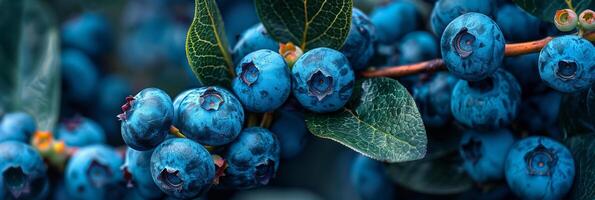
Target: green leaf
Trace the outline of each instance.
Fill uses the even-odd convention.
[[[225,32],[221,15],[217,6],[215,0],[195,0],[195,12],[193,20],[187,34],[186,43],[186,52],[189,64],[196,76],[203,85],[229,87],[231,83],[231,78],[234,76],[233,65]]]
[[[337,49],[341,48],[349,32],[351,23],[352,4],[352,0],[335,0],[331,1],[323,0],[255,0],[257,13],[261,21],[269,34],[277,40],[284,43],[291,42],[298,45],[305,50],[321,47],[325,47]]]
[[[385,78],[375,78],[359,81],[354,90],[354,94],[350,103],[351,108],[345,108],[338,112],[327,114],[306,114],[306,122],[309,130],[316,136],[334,140],[354,150],[374,159],[387,162],[399,162],[415,160],[423,158],[426,152],[427,138],[421,117],[413,99],[406,89],[396,80]]]
[[[512,1],[529,13],[545,21],[553,22],[554,17],[557,10],[569,8],[565,0],[514,0]],[[572,4],[576,11],[578,16],[584,9],[591,9],[595,8],[595,0],[572,0]]]
[[[9,110],[13,107],[14,97],[14,88],[16,88],[18,84],[18,51],[21,34],[22,19],[25,5],[23,1],[0,0],[0,10],[5,11],[0,13],[0,30],[6,30],[0,32],[0,58],[0,64],[1,68],[0,73],[0,114]]]
[[[570,194],[571,198],[569,199],[582,200],[591,200],[595,199],[595,190],[592,189],[595,188],[595,134],[590,134],[586,135],[576,136],[567,140],[567,144],[573,155],[575,161],[576,171],[573,189]]]
[[[58,29],[55,22],[48,9],[41,2],[34,0],[26,0],[22,1],[0,1],[0,7],[3,7],[14,2],[23,2],[21,9],[7,9],[5,15],[1,17],[0,21],[12,21],[9,23],[17,23],[22,25],[14,25],[12,31],[5,31],[1,34],[12,34],[7,32],[11,32],[20,36],[16,41],[18,44],[16,49],[2,50],[0,57],[6,58],[10,58],[11,62],[5,62],[9,59],[2,59],[2,76],[11,79],[11,83],[3,82],[0,87],[4,89],[0,99],[8,99],[12,102],[1,101],[2,105],[6,112],[17,111],[25,111],[32,115],[36,120],[38,125],[38,129],[48,131],[53,130],[55,124],[59,113],[60,79],[59,56],[59,42]]]
[[[388,165],[386,169],[389,176],[393,181],[401,186],[414,191],[426,194],[443,195],[460,193],[469,189],[473,186],[473,182],[464,171],[460,168],[461,160],[456,151],[452,153],[433,159],[428,159],[428,158],[416,161],[392,164]]]
[[[595,85],[589,89],[579,92],[569,94],[565,94],[562,99],[560,106],[560,111],[559,115],[560,125],[565,138],[569,138],[573,136],[587,133],[591,133],[595,132]]]

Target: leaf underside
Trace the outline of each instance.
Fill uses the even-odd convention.
[[[565,0],[513,0],[514,4],[515,3],[527,12],[545,21],[552,22],[554,18],[556,10],[563,9],[569,8],[566,3]],[[591,9],[595,8],[595,0],[572,0],[572,4],[576,11],[578,16],[581,12],[586,9]]]
[[[255,0],[257,13],[268,33],[278,41],[285,43],[292,42],[299,45],[302,49],[306,50],[321,47],[325,47],[337,49],[341,48],[349,32],[351,23],[352,0]]]
[[[308,128],[315,136],[334,140],[354,150],[374,159],[391,163],[415,160],[423,158],[426,152],[427,140],[423,122],[412,97],[398,81],[386,78],[375,78],[360,81],[354,89],[354,95],[350,103],[355,108],[347,108],[331,114],[309,114],[305,117]]]
[[[189,64],[195,75],[203,85],[229,87],[233,76],[233,65],[227,40],[225,36],[223,21],[219,10],[214,0],[195,0],[195,14],[191,25],[188,31],[186,41],[186,53]]]

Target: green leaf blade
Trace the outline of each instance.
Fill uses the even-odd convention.
[[[231,57],[227,40],[225,36],[223,21],[219,10],[214,0],[195,0],[195,14],[191,25],[188,31],[186,41],[186,55],[193,72],[202,84],[212,86],[218,86],[229,87],[233,76],[233,63]]]
[[[570,194],[571,199],[582,200],[590,200],[595,199],[595,190],[592,189],[595,188],[595,134],[589,134],[576,136],[569,138],[566,142],[573,155],[575,162],[576,171],[572,190]]]
[[[553,22],[554,16],[556,11],[560,9],[565,9],[569,7],[564,0],[512,0],[519,6],[524,10],[534,16],[539,18],[544,21]],[[584,9],[591,9],[595,8],[595,0],[572,0],[573,7],[574,7],[578,16]]]
[[[274,0],[255,0],[257,13],[261,21],[267,30],[276,40],[284,43],[288,42],[292,42],[298,45],[305,50],[320,47],[327,47],[337,49],[341,48],[349,32],[351,21],[352,0],[337,0],[333,1],[325,0],[286,0],[282,1]]]
[[[415,160],[423,158],[426,152],[427,140],[426,134],[421,117],[416,107],[413,98],[407,93],[406,89],[395,80],[384,78],[376,78],[362,81],[355,89],[351,104],[358,107],[354,111],[346,108],[336,113],[326,114],[310,114],[306,116],[306,122],[310,131],[316,136],[334,140],[363,154],[374,159],[394,163]]]

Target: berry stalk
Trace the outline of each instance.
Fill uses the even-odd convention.
[[[417,74],[422,73],[433,72],[441,70],[446,70],[443,59],[432,59],[434,60],[425,61],[417,63],[406,65],[395,66],[387,67],[381,69],[371,70],[361,72],[362,77],[400,77],[404,76]],[[506,44],[505,49],[505,56],[515,56],[538,52],[549,42],[555,37],[548,37],[534,41],[510,44]],[[590,32],[582,36],[591,41],[591,39],[595,39],[595,32]]]

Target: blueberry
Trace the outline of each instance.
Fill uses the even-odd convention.
[[[516,195],[522,199],[538,199],[547,200],[562,199],[571,188],[575,174],[575,165],[570,151],[563,145],[554,140],[545,137],[535,136],[523,139],[514,144],[508,154],[505,166],[505,174],[508,185]]]
[[[433,77],[431,81],[425,84],[419,84],[413,87],[413,91],[412,94],[421,113],[425,125],[433,127],[439,127],[448,123],[452,116],[450,106],[452,91],[458,80],[453,76],[447,73],[439,73]]]
[[[253,1],[247,0],[236,0],[232,2],[226,3],[217,2],[219,3],[223,21],[225,22],[225,33],[227,33],[227,40],[232,46],[236,43],[241,32],[247,29],[254,24],[259,23],[259,21]]]
[[[56,132],[56,136],[58,140],[63,140],[67,146],[80,147],[86,146],[88,145],[105,143],[106,139],[105,132],[97,123],[90,119],[83,117],[77,116],[72,118],[64,120],[60,123],[58,128]]]
[[[519,112],[518,121],[520,126],[524,128],[530,132],[541,132],[553,127],[556,127],[558,123],[558,117],[560,109],[559,106],[561,104],[562,96],[559,92],[552,91],[544,94],[534,95],[527,98],[523,100]]]
[[[235,96],[225,89],[218,87],[202,87],[197,89],[192,89],[181,102],[178,108],[175,125],[187,137],[204,145],[217,146],[226,144],[234,140],[240,132],[244,121],[244,111],[241,104]]]
[[[459,151],[460,155],[463,159],[463,168],[467,173],[475,182],[482,183],[489,181],[496,181],[504,178],[504,165],[508,151],[515,141],[512,134],[509,130],[503,129],[498,130],[488,131],[480,131],[470,130],[465,132],[462,137],[460,142]]]
[[[504,70],[499,70],[491,76],[483,80],[474,82],[471,81],[459,80],[453,91],[451,102],[451,107],[452,113],[457,121],[467,126],[477,128],[496,128],[508,125],[516,117],[521,99],[521,89],[515,78],[509,73]]]
[[[266,129],[258,127],[251,127],[243,130],[237,139],[231,143],[225,157],[228,163],[228,167],[225,172],[225,176],[222,177],[222,184],[226,187],[241,189],[251,188],[266,185],[274,177],[279,165],[280,148],[279,143],[275,135]]]
[[[136,96],[132,97],[130,96],[126,98],[126,102],[122,107],[123,113],[118,116],[122,122],[121,127],[122,136],[127,145],[139,151],[149,150],[153,148],[163,141],[168,133],[169,129],[172,124],[173,112],[173,104],[170,97],[162,90],[155,88],[146,88],[139,92]]]
[[[435,37],[431,33],[423,31],[415,31],[407,34],[401,41],[398,47],[400,51],[400,57],[399,63],[405,65],[403,64],[408,64],[425,61],[426,60],[433,59],[438,57],[439,51],[438,43]]]
[[[392,183],[388,180],[383,165],[379,162],[363,156],[359,155],[355,158],[351,167],[350,174],[350,180],[355,190],[362,200],[383,200],[394,199],[395,195]]]
[[[521,56],[506,57],[504,60],[504,68],[509,72],[515,76],[521,86],[523,92],[527,92],[523,94],[525,95],[533,94],[545,92],[548,88],[542,81],[537,74],[539,73],[537,65],[538,63],[539,53],[532,53],[531,54],[519,55]]]
[[[30,141],[31,136],[33,135],[36,130],[36,121],[32,116],[27,113],[23,112],[16,112],[12,113],[8,113],[3,116],[0,116],[0,142],[7,141],[18,141],[26,143]]]
[[[187,95],[193,91],[194,90],[190,89],[182,92],[176,96],[173,102],[173,107],[174,111],[173,120],[174,124],[178,121],[177,119],[179,111],[179,107],[182,102],[187,96]]]
[[[289,69],[281,55],[273,51],[266,49],[262,49],[251,53],[244,57],[234,70],[237,75],[233,80],[232,87],[234,92],[244,107],[248,110],[254,112],[269,112],[281,106],[288,97],[291,89],[291,80],[289,74]]]
[[[368,66],[367,64],[374,52],[374,44],[375,28],[368,16],[358,9],[354,7],[352,11],[351,26],[348,35],[344,44],[340,51],[347,57],[351,65],[354,70],[361,70]]]
[[[78,199],[106,199],[117,198],[121,195],[124,181],[122,172],[119,167],[123,164],[122,157],[113,148],[103,145],[93,145],[81,148],[69,159],[65,172],[65,181],[68,192],[71,198]]]
[[[590,42],[576,35],[568,35],[555,38],[545,45],[541,51],[539,57],[539,73],[542,80],[549,86],[561,92],[569,93],[585,89],[595,82],[595,54],[595,48]]]
[[[178,198],[188,199],[204,195],[210,188],[215,177],[215,165],[208,151],[201,145],[189,139],[183,138],[173,138],[165,141],[156,148],[151,156],[150,165],[151,174],[154,181],[160,189],[168,195]]]
[[[131,186],[136,189],[137,193],[141,196],[145,198],[152,199],[160,198],[163,194],[157,186],[153,180],[151,174],[151,157],[153,152],[152,150],[146,151],[138,151],[128,147],[126,154],[125,163],[121,168],[124,174],[124,177],[128,183],[129,188]]]
[[[345,56],[340,52],[329,48],[316,48],[307,52],[298,59],[292,69],[292,80],[293,94],[301,104],[308,110],[316,112],[330,112],[335,111],[343,107],[351,97],[354,84],[354,73],[350,66],[349,62]]]
[[[533,40],[538,39],[541,35],[538,30],[540,30],[541,22],[539,19],[529,14],[523,10],[519,7],[513,4],[504,5],[498,9],[495,20],[499,26],[506,40],[510,42],[520,42]]]
[[[441,39],[441,47],[442,57],[449,71],[458,77],[465,80],[476,81],[485,78],[496,71],[502,63],[504,56],[504,52],[505,42],[501,31],[496,23],[487,16],[479,13],[467,13],[456,18],[447,26]]]
[[[489,1],[483,0],[440,0],[436,2],[430,17],[431,27],[433,31],[437,36],[441,37],[447,26],[452,21],[459,16],[470,12],[481,13],[488,16],[492,16],[495,11],[496,6],[495,1],[487,0]]]
[[[396,42],[407,33],[416,29],[421,23],[421,18],[416,6],[412,2],[404,1],[392,1],[374,9],[370,16],[372,22],[376,28],[377,37],[376,38],[380,43],[389,44]]]
[[[263,49],[267,49],[269,50],[276,51],[279,49],[279,45],[267,32],[263,25],[260,23],[248,29],[243,33],[233,49],[234,63],[237,63],[248,54],[255,51]]]
[[[0,168],[1,172],[0,179],[0,199],[46,199],[49,191],[49,184],[46,172],[47,170],[42,158],[35,149],[25,143],[14,141],[8,141],[0,143]]]
[[[130,83],[123,77],[116,75],[110,75],[101,79],[97,92],[97,96],[96,103],[93,109],[93,117],[97,122],[105,131],[108,140],[110,144],[119,145],[123,143],[120,129],[120,125],[116,116],[120,112],[120,108],[122,101],[127,96],[132,93],[132,89]]]
[[[93,62],[84,54],[77,50],[71,49],[67,49],[61,52],[61,66],[62,88],[64,99],[69,102],[80,104],[84,104],[90,101],[95,93],[95,88],[97,84],[99,74]]]
[[[63,25],[61,38],[64,45],[70,47],[78,49],[90,56],[99,56],[100,54],[107,53],[111,46],[111,41],[112,37],[111,33],[112,31],[108,21],[103,15],[91,12],[85,12],[74,18],[69,20]]]
[[[287,159],[292,158],[296,156],[301,153],[304,148],[306,142],[308,138],[308,130],[305,123],[304,114],[299,110],[298,105],[285,104],[285,105],[276,111],[275,119],[270,127],[270,131],[274,133],[277,137],[279,141],[280,147],[280,154],[281,158]]]

